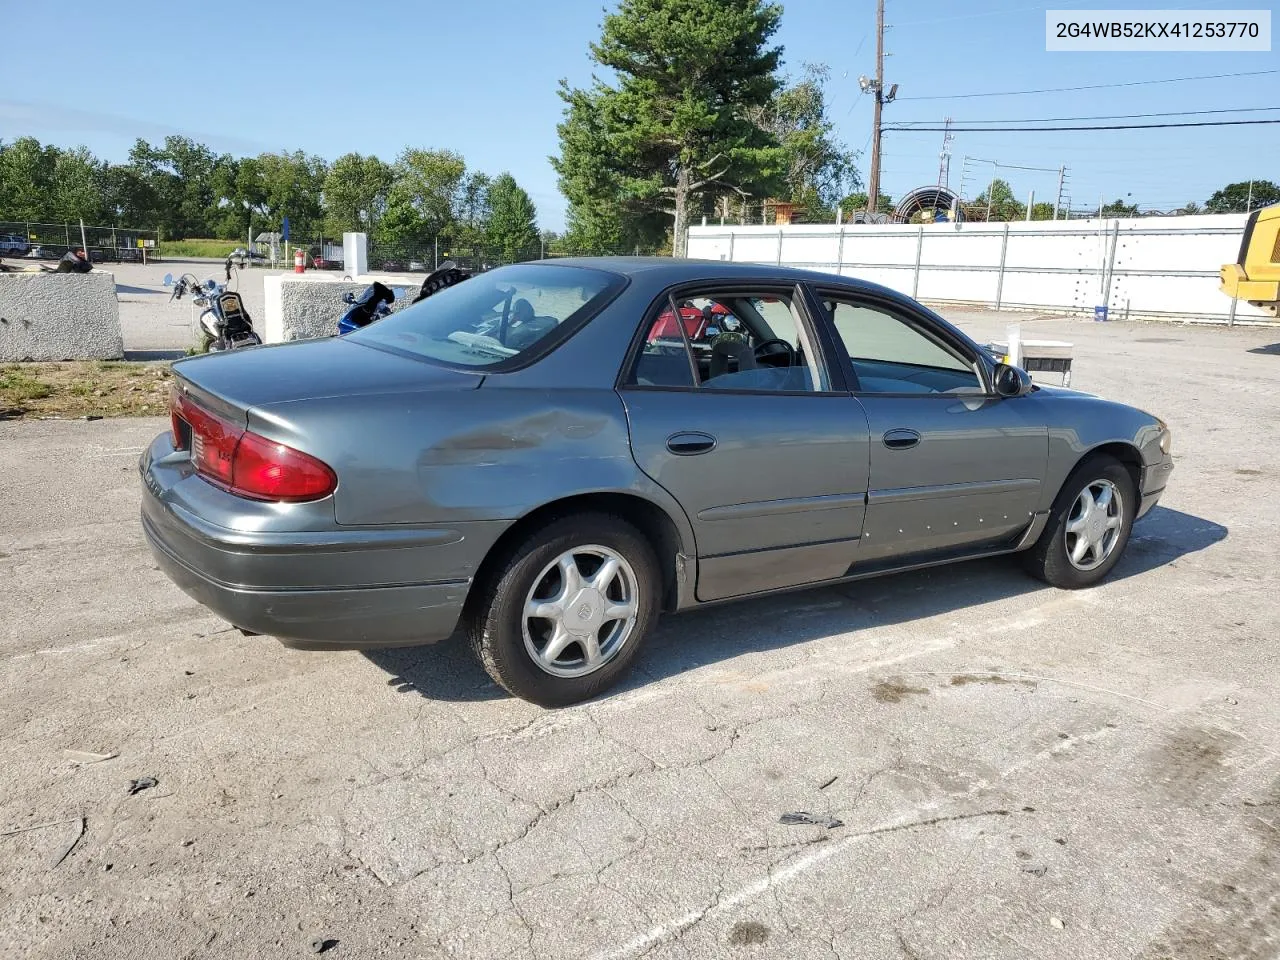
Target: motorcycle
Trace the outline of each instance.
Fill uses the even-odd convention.
[[[388,315],[396,298],[396,292],[382,283],[375,281],[357,297],[351,291],[343,295],[343,301],[351,306],[338,321],[338,335],[341,336],[366,326]]]
[[[392,313],[392,305],[403,292],[403,288],[393,289],[375,280],[358,297],[349,291],[342,298],[349,308],[338,321],[338,336],[343,335],[364,327]],[[446,261],[425,278],[411,303],[416,304],[428,296],[461,282],[471,276],[470,272],[459,267],[452,261]]]
[[[441,290],[461,282],[472,276],[471,271],[461,268],[452,260],[446,260],[441,264],[425,278],[418,293],[412,302],[416,303]]]
[[[196,325],[200,336],[202,352],[217,352],[261,345],[263,341],[253,328],[251,319],[244,307],[241,297],[236,291],[227,289],[227,283],[221,284],[210,278],[202,284],[194,275],[186,273],[175,280],[172,274],[166,274],[163,280],[164,287],[173,287],[170,302],[191,294],[193,303],[203,308]],[[231,267],[229,262],[226,272],[228,284],[231,279]]]

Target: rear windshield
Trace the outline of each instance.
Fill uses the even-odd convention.
[[[558,344],[610,300],[625,283],[623,276],[593,269],[539,263],[515,265],[476,275],[347,336],[354,341],[455,366],[478,367],[516,366]]]

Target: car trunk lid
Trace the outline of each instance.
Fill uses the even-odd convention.
[[[216,353],[178,361],[172,367],[183,389],[211,411],[243,422],[249,408],[302,400],[365,395],[477,388],[484,376],[460,371],[334,337]]]

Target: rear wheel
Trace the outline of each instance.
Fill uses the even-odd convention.
[[[514,695],[548,707],[563,706],[591,698],[616,683],[628,669],[658,612],[660,571],[649,542],[629,522],[613,515],[593,513],[560,517],[530,533],[478,587],[467,625],[474,651],[493,680]]]
[[[1103,579],[1117,563],[1128,541],[1136,513],[1137,501],[1134,479],[1124,465],[1110,456],[1098,455],[1086,460],[1069,476],[1053,506],[1045,529],[1036,544],[1022,555],[1024,566],[1034,576],[1060,588],[1076,589],[1093,585]]]

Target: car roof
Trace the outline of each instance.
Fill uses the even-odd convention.
[[[701,280],[738,280],[745,279],[769,281],[807,282],[826,286],[837,285],[853,290],[900,296],[897,292],[877,284],[851,277],[813,270],[767,264],[663,257],[610,256],[606,257],[572,257],[538,261],[542,263],[605,270],[633,278],[643,277],[645,281],[664,285]]]

